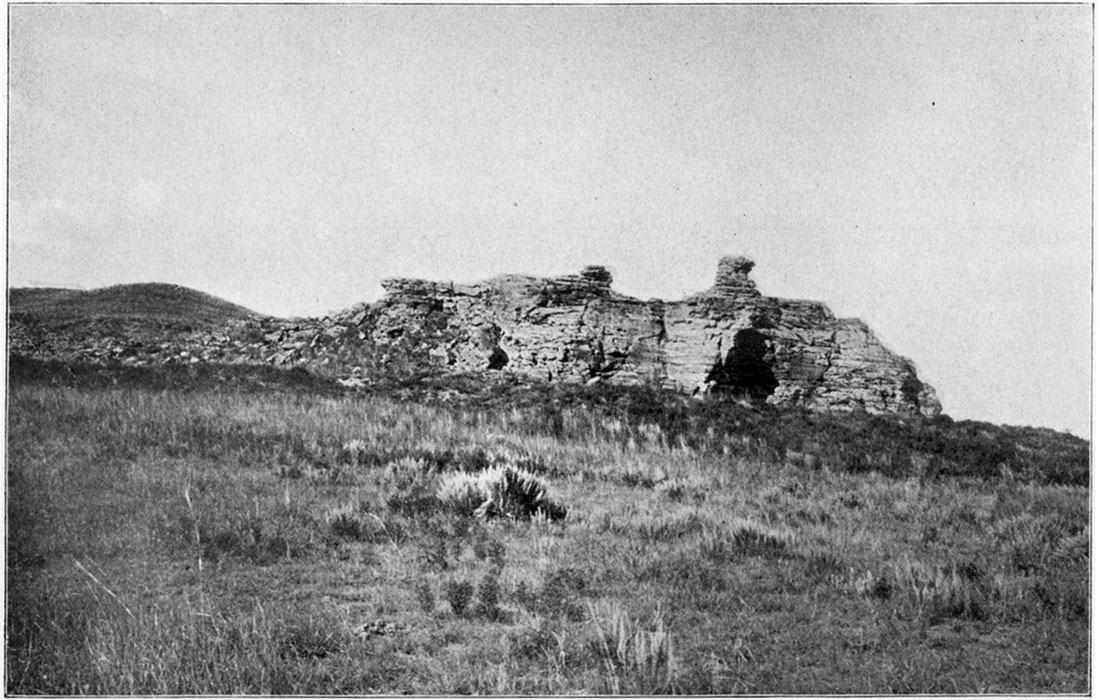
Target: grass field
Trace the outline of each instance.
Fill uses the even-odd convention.
[[[765,455],[751,436],[698,423],[689,438],[656,422],[583,406],[450,407],[372,397],[325,396],[290,390],[168,390],[138,386],[56,386],[28,380],[11,384],[8,397],[7,692],[19,694],[640,693],[1084,693],[1089,691],[1089,507],[1087,486],[1031,483],[1012,476],[887,475],[871,466],[855,471]],[[462,489],[493,468],[531,475],[544,487],[539,511],[500,507],[518,517],[482,519],[472,513],[480,498]]]

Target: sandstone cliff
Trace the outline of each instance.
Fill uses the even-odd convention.
[[[371,340],[383,345],[413,328],[422,332],[437,363],[461,370],[504,370],[556,381],[634,383],[651,382],[686,393],[721,393],[783,405],[936,415],[941,410],[933,389],[919,380],[912,363],[885,348],[866,325],[857,319],[838,319],[821,303],[763,297],[749,276],[754,262],[744,257],[722,258],[713,288],[676,302],[643,301],[613,292],[610,275],[603,267],[588,267],[578,275],[544,278],[509,275],[474,284],[459,285],[397,279],[383,283],[388,296],[375,306]]]
[[[502,372],[559,382],[649,383],[700,396],[720,393],[749,401],[816,408],[935,415],[941,410],[933,389],[919,380],[912,363],[885,348],[866,325],[857,319],[837,319],[822,303],[763,297],[749,276],[754,262],[741,256],[721,259],[713,288],[678,301],[640,300],[613,291],[611,275],[603,267],[589,266],[576,275],[545,278],[509,274],[466,286],[410,279],[386,280],[383,300],[322,318],[284,319],[250,317],[213,325],[163,321],[143,323],[133,316],[59,320],[31,312],[12,313],[9,322],[9,351],[30,357],[102,364],[255,363],[307,367],[351,387],[368,385],[381,373],[433,364],[438,371]]]

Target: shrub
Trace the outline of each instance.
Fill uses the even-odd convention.
[[[353,465],[369,465],[376,464],[380,457],[376,452],[371,450],[366,442],[359,439],[347,441],[340,447],[340,457],[343,462]]]
[[[501,542],[494,539],[477,539],[473,545],[473,551],[475,556],[480,560],[488,560],[498,572],[504,568],[506,552],[506,546]]]
[[[481,485],[481,475],[477,473],[458,472],[450,474],[443,478],[436,492],[436,497],[443,506],[457,513],[468,515],[473,513],[485,500],[487,496]]]
[[[324,520],[331,534],[338,540],[372,542],[386,537],[385,526],[378,517],[363,510],[361,506],[350,504],[331,509],[325,513]]]
[[[445,478],[436,493],[438,500],[458,512],[475,515],[484,519],[498,517],[525,521],[536,515],[552,520],[559,520],[565,517],[566,509],[547,499],[545,495],[545,487],[534,474],[511,467],[493,467],[479,473],[457,473],[449,475]]]
[[[656,484],[656,489],[671,500],[680,503],[690,501],[698,505],[706,501],[707,495],[704,490],[684,479],[680,478],[671,478]]]
[[[180,519],[181,536],[198,545],[201,558],[216,562],[227,557],[234,557],[246,560],[258,565],[270,565],[280,560],[307,556],[311,550],[311,531],[315,526],[309,518],[300,517],[292,513],[272,513],[262,517],[254,516],[197,520],[188,515]]]
[[[482,578],[477,590],[478,598],[478,613],[491,620],[499,619],[501,612],[499,606],[500,592],[498,571],[491,571]]]
[[[747,556],[771,558],[789,558],[793,555],[788,550],[788,537],[782,534],[752,523],[743,523],[731,531],[717,532],[704,532],[700,544],[701,553],[704,558],[716,561]]]
[[[1025,573],[1032,573],[1042,570],[1054,559],[1063,558],[1067,555],[1081,559],[1080,553],[1088,548],[1087,535],[1082,539],[1083,532],[1073,533],[1074,526],[1058,515],[1049,514],[1036,516],[1029,514],[1022,514],[1000,521],[995,528],[995,535],[1003,544],[1016,568]]]
[[[466,581],[450,581],[447,586],[446,595],[448,601],[452,609],[456,615],[462,615],[471,599],[474,591],[473,585]]]
[[[434,612],[436,601],[435,595],[430,584],[424,579],[417,582],[415,589],[415,594],[419,605],[422,611],[427,614]]]
[[[398,491],[406,492],[421,489],[430,483],[432,470],[429,464],[421,459],[410,457],[403,457],[388,463],[387,472],[393,487]]]
[[[276,636],[276,642],[279,655],[285,658],[301,658],[320,659],[342,652],[346,641],[334,631],[332,626],[321,621],[308,620],[310,621],[298,621],[279,630]]]
[[[523,627],[509,635],[510,654],[513,658],[531,660],[543,660],[553,654],[554,646],[561,650],[561,638],[547,619],[535,616],[528,625]]]
[[[428,536],[419,545],[419,557],[428,570],[447,570],[450,566],[447,555],[447,541],[442,537],[437,534]]]
[[[1052,557],[1060,563],[1069,564],[1078,564],[1089,561],[1089,530],[1085,530],[1076,535],[1061,538],[1054,546]]]
[[[583,616],[583,610],[577,598],[587,585],[583,575],[579,570],[566,566],[555,571],[545,580],[536,603],[538,612],[547,616],[556,617],[560,616],[573,620],[580,620]]]
[[[659,516],[641,521],[633,528],[641,538],[653,541],[665,540],[670,541],[679,539],[703,531],[707,523],[695,512],[691,512],[686,515],[682,513]]]
[[[358,513],[350,505],[330,510],[325,514],[324,519],[332,534],[339,539],[358,540],[363,530],[363,523]]]
[[[429,516],[438,509],[440,503],[435,494],[435,478],[432,474],[430,465],[419,459],[405,457],[389,463],[386,474],[394,491],[386,501],[389,508],[408,517]]]
[[[886,575],[877,580],[870,593],[876,597],[889,598],[878,590],[884,588],[902,593],[934,622],[947,618],[956,618],[982,620],[988,616],[989,592],[985,583],[985,572],[979,564],[972,562],[936,566],[909,560],[904,560],[895,564],[892,570],[892,576]]]
[[[1042,606],[1044,610],[1053,611],[1068,619],[1088,619],[1090,604],[1090,589],[1088,579],[1083,576],[1047,576],[1040,578],[1033,583],[1032,592]]]
[[[813,551],[805,557],[805,563],[807,574],[812,580],[833,584],[840,583],[848,569],[843,561],[831,552],[827,551]]]

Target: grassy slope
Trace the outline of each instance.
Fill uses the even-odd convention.
[[[1088,690],[1088,491],[1083,487],[1026,485],[1011,478],[888,478],[881,473],[814,470],[769,459],[761,437],[700,423],[673,433],[653,422],[578,404],[454,408],[292,391],[209,390],[170,393],[141,386],[54,387],[20,380],[9,393],[8,693],[524,693],[691,692],[695,693],[1084,692]],[[439,481],[454,471],[478,469],[495,460],[517,464],[541,475],[551,498],[570,509],[565,522],[489,522],[448,510],[432,497]]]
[[[372,393],[414,402],[488,411],[520,409],[534,414],[549,427],[559,422],[562,408],[588,409],[632,423],[647,423],[660,428],[671,442],[695,448],[710,440],[731,440],[751,446],[744,454],[765,461],[784,461],[814,469],[824,468],[857,473],[876,471],[895,478],[960,476],[1009,478],[1030,482],[1087,486],[1090,480],[1090,443],[1072,435],[1041,428],[996,425],[975,421],[955,421],[946,416],[929,419],[860,413],[828,413],[766,406],[754,408],[723,401],[698,402],[674,392],[639,387],[585,386],[534,382],[507,375],[394,375],[392,366],[385,366],[391,375],[375,377]],[[188,366],[134,367],[37,360],[16,355],[8,356],[11,379],[85,388],[123,386],[182,391],[228,387],[244,390],[288,389],[331,395],[350,393],[330,379],[301,367],[284,370],[265,365],[240,365],[211,362]]]
[[[9,312],[15,314],[30,314],[40,318],[59,321],[66,320],[100,318],[145,318],[155,320],[172,320],[196,323],[221,323],[231,320],[255,316],[254,312],[211,295],[181,286],[158,283],[118,285],[87,291],[47,288],[16,288],[9,291]]]

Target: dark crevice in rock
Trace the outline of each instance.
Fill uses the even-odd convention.
[[[734,337],[733,346],[726,354],[724,360],[716,363],[706,378],[707,383],[713,382],[713,391],[718,394],[726,394],[758,401],[766,400],[779,385],[772,368],[766,359],[768,353],[767,338],[755,329],[741,329]]]
[[[509,362],[509,357],[503,349],[498,346],[493,349],[493,350],[489,358],[487,368],[490,370],[499,370],[504,368]]]

